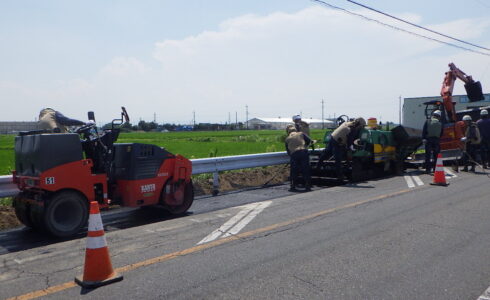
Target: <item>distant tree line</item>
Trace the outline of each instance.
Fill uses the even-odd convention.
[[[209,131],[232,130],[240,130],[245,129],[245,125],[241,122],[237,124],[230,124],[208,123],[199,123],[194,126],[192,125],[185,125],[169,123],[159,124],[155,122],[147,122],[141,119],[136,126],[130,123],[124,123],[121,127],[121,131],[125,132],[136,131],[154,132],[177,131]],[[101,128],[106,129],[111,128],[112,124],[108,123]]]

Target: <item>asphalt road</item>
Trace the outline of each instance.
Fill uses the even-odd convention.
[[[31,247],[5,248],[0,256],[0,298],[19,296],[59,299],[325,299],[478,299],[490,285],[490,218],[489,177],[484,174],[459,173],[448,178],[449,187],[430,186],[431,175],[410,174],[350,185],[316,189],[309,193],[288,193],[285,186],[245,191],[196,201],[191,214],[181,218],[150,219],[134,226],[119,226],[108,219],[106,235],[115,269],[125,276],[123,281],[92,290],[86,290],[73,283],[73,277],[82,274],[85,251],[85,238],[78,238],[67,241],[53,241]],[[0,233],[0,239],[21,234],[29,235],[26,229]]]

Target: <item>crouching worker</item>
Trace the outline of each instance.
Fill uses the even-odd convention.
[[[286,150],[290,158],[290,179],[291,183],[289,191],[297,191],[296,187],[297,185],[299,172],[302,174],[305,182],[305,191],[311,191],[311,182],[309,160],[309,156],[307,148],[311,141],[310,138],[303,133],[297,131],[294,125],[290,125],[285,129],[288,135],[285,141]]]
[[[78,120],[69,118],[65,116],[61,113],[50,108],[45,108],[40,111],[39,118],[39,124],[42,129],[47,130],[54,133],[67,133],[68,131],[67,126],[81,126],[86,125],[86,123]]]
[[[335,161],[335,167],[337,174],[337,179],[341,182],[344,178],[344,176],[341,163],[346,155],[348,149],[352,146],[354,141],[359,137],[360,130],[366,125],[366,121],[362,117],[357,118],[353,121],[344,122],[336,129],[330,134],[328,145],[320,156],[317,166],[319,170],[323,165],[323,161],[328,160],[333,156]]]

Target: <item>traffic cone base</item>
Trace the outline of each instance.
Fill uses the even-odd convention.
[[[430,183],[431,185],[442,186],[446,186],[450,185],[446,182],[445,176],[445,173],[443,167],[442,159],[442,155],[439,153],[437,158],[435,171],[434,174],[434,178],[432,183]]]
[[[109,252],[106,241],[102,221],[97,202],[93,201],[90,205],[90,213],[88,225],[87,243],[83,276],[74,278],[76,283],[85,288],[94,288],[123,280],[123,276],[119,275],[118,273],[114,272],[110,258]]]
[[[430,185],[441,186],[447,186],[450,184],[448,183],[439,183],[431,182]]]
[[[98,281],[84,281],[82,277],[82,276],[75,277],[75,282],[84,288],[96,288],[101,286],[106,285],[123,280],[123,276],[118,274],[114,272],[111,276],[106,279]]]

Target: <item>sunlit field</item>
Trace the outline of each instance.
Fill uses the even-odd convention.
[[[137,143],[154,144],[164,148],[168,151],[175,154],[180,154],[190,159],[211,157],[283,151],[285,150],[284,141],[286,135],[284,130],[244,130],[242,131],[208,131],[186,132],[168,132],[164,133],[156,132],[141,132],[121,133],[117,142],[120,143]],[[9,174],[14,168],[14,135],[0,135],[0,175],[4,175]],[[321,141],[325,133],[325,130],[311,130],[311,138]]]

